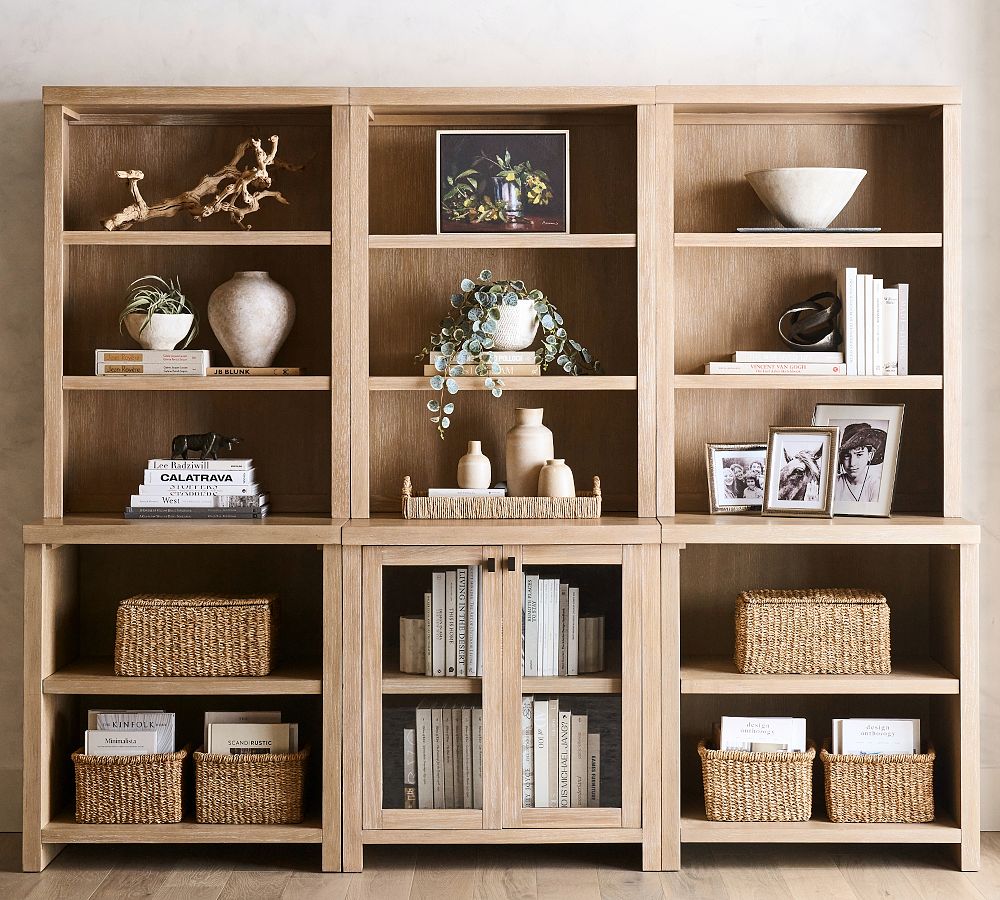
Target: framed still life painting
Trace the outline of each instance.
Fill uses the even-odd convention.
[[[437,233],[520,233],[543,232],[569,233],[569,130],[504,130],[448,131],[438,130],[437,135]]]

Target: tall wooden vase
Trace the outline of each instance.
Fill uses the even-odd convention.
[[[544,463],[555,455],[552,432],[542,424],[543,408],[515,408],[515,425],[507,432],[505,446],[505,463],[508,496],[537,496],[539,473]]]

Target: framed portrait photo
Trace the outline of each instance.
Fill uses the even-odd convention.
[[[834,493],[834,515],[846,515],[889,517],[891,508],[904,409],[903,405],[865,404],[861,405],[819,404],[815,409],[813,419],[814,425],[838,427],[840,434],[836,463]]]
[[[769,437],[762,515],[790,516],[832,517],[836,458],[839,436],[838,427],[771,427]]]
[[[437,130],[437,233],[475,232],[494,233],[569,232],[569,131],[565,130]]]
[[[739,444],[707,443],[705,447],[708,481],[710,513],[714,514],[760,512],[762,507],[766,468],[767,446],[763,444]]]

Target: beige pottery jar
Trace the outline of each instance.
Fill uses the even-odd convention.
[[[542,424],[544,410],[540,408],[515,408],[516,423],[507,433],[505,445],[505,465],[508,496],[537,496],[539,472],[546,461],[554,457],[553,433]]]
[[[291,293],[263,271],[244,271],[235,273],[232,278],[215,289],[208,300],[208,316],[211,327],[234,367],[269,367],[290,332],[295,319],[295,303]]]
[[[576,496],[574,478],[571,468],[566,465],[564,459],[548,459],[540,471],[538,482],[538,496],[553,498],[572,498]]]
[[[459,488],[468,489],[484,490],[490,487],[492,475],[491,461],[481,452],[481,441],[469,441],[467,447],[467,453],[460,458],[457,469],[457,481]]]

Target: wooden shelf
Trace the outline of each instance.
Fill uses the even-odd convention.
[[[382,693],[388,695],[413,695],[432,694],[436,695],[467,694],[480,694],[482,690],[482,679],[477,677],[440,677],[404,674],[396,670],[384,670],[382,677]]]
[[[738,673],[732,660],[724,657],[703,657],[682,660],[680,672],[682,694],[728,695],[739,694],[859,694],[892,695],[913,694],[922,695],[959,694],[959,679],[935,662],[929,660],[914,662],[893,663],[893,673],[886,675],[756,675]]]
[[[717,248],[724,247],[757,248],[905,248],[942,248],[942,236],[941,232],[899,233],[886,232],[852,233],[722,233],[678,233],[674,235],[674,246],[679,248],[692,247]]]
[[[330,391],[331,378],[327,376],[200,376],[106,375],[102,376],[63,376],[62,383],[64,390],[83,391],[240,391]]]
[[[131,677],[114,675],[114,668],[112,659],[98,658],[77,661],[61,669],[43,680],[43,694],[98,695],[316,695],[322,694],[322,673],[319,664],[295,663],[278,667],[268,676],[248,677]]]
[[[961,842],[961,830],[951,818],[943,816],[931,823],[919,824],[897,823],[834,823],[824,819],[814,819],[804,822],[765,822],[741,823],[707,821],[703,807],[691,806],[682,813],[680,827],[681,843],[854,843],[957,844]]]
[[[765,517],[758,515],[713,515],[682,512],[674,517],[660,517],[664,543],[801,544],[915,544],[922,545],[945,544],[978,544],[980,539],[980,526],[962,518],[904,515],[895,515],[889,518],[839,517],[824,519]]]
[[[498,376],[504,381],[504,391],[524,390],[529,391],[636,391],[638,376],[569,376],[543,375],[539,376]],[[369,391],[430,391],[429,376],[368,376]],[[456,378],[461,390],[487,390],[481,377],[463,377]]]
[[[553,677],[549,676],[524,676],[521,680],[521,694],[622,694],[622,680],[620,671],[615,673],[598,673],[576,676]]]
[[[463,233],[434,235],[421,234],[369,235],[368,244],[370,249],[452,249],[459,248],[482,249],[526,248],[534,249],[555,248],[634,248],[637,244],[636,234],[567,234],[541,233],[509,234]]]
[[[303,823],[286,825],[218,825],[184,821],[174,824],[126,824],[104,825],[75,823],[72,811],[68,811],[55,818],[41,829],[42,843],[321,843],[323,831],[319,819],[307,818]]]
[[[63,231],[63,244],[70,245],[160,246],[308,246],[331,245],[332,231],[151,231],[133,230],[114,232],[102,231]]]
[[[674,386],[678,389],[751,389],[786,390],[943,390],[943,377],[939,375],[887,376],[789,375],[721,375],[687,374],[674,376]]]

